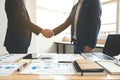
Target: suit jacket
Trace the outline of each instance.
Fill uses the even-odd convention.
[[[33,32],[38,35],[41,31],[43,29],[39,27],[31,22],[29,16],[25,7],[24,1],[22,0],[6,0],[5,5],[5,9],[7,16],[8,22],[7,26],[8,25],[6,36],[4,44],[4,46],[11,48],[18,47],[16,48],[27,49],[29,47],[31,39],[31,36],[32,32]]]
[[[82,45],[80,46],[88,46],[94,48],[96,44],[98,35],[100,29],[101,21],[100,19],[101,15],[101,8],[100,1],[98,0],[84,0],[81,6],[81,8],[79,12],[79,16],[77,24],[77,29],[76,34],[78,43]],[[70,25],[71,25],[71,41],[74,41],[73,37],[74,29],[74,19],[76,10],[78,3],[74,5],[71,12],[69,16],[65,22],[54,29],[52,30],[55,32],[55,36],[56,35],[65,29]]]

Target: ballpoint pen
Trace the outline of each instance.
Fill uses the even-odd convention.
[[[23,70],[23,68],[28,64],[26,63],[25,63],[16,70],[19,71]]]

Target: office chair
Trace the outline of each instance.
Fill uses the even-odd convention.
[[[120,34],[109,34],[105,43],[105,45],[102,52],[105,54],[106,54],[112,57],[117,55],[120,54]]]

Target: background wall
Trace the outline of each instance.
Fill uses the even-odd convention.
[[[31,44],[29,48],[28,53],[56,53],[56,45],[53,43],[56,41],[62,41],[65,34],[63,31],[62,33],[58,34],[58,35],[53,37],[49,39],[44,38],[41,34],[37,36],[33,33],[32,35],[32,39]],[[3,45],[4,44],[5,34],[6,36],[7,23],[6,12],[5,14],[4,8],[5,0],[1,0],[0,5],[0,9],[1,7],[0,12],[0,54],[4,53],[8,53]],[[26,5],[28,12],[30,16],[31,21],[36,24],[36,0],[25,0]],[[72,53],[73,51],[73,46],[67,46],[66,50],[68,50],[65,52],[69,53]],[[46,29],[46,27],[39,25],[40,26],[44,29],[45,27]],[[62,50],[62,46],[61,44],[60,50]],[[50,27],[49,27],[50,29],[52,28]]]
[[[27,10],[28,10],[29,16],[31,20],[35,25],[36,21],[36,0],[26,0],[25,2]],[[37,36],[33,33],[32,32],[32,37],[31,44],[29,48],[28,52],[36,53],[37,49]]]
[[[1,0],[0,3],[0,53],[6,53],[7,52],[5,48],[3,47],[5,36],[7,26],[7,22],[6,15],[4,10],[4,6],[5,0]]]
[[[37,36],[33,33],[32,38],[31,44],[29,48],[28,53],[50,53],[48,52],[53,53],[57,52],[56,51],[56,47],[54,43],[54,41],[57,41],[62,40],[63,36],[62,33],[55,37],[50,38],[52,39],[47,39],[42,36],[41,34]],[[6,14],[4,8],[5,4],[5,0],[1,0],[0,5],[0,9],[1,7],[0,12],[0,54],[4,53],[8,53],[7,52],[4,46],[3,46],[6,33],[7,25],[7,21]],[[25,1],[28,12],[30,16],[31,21],[34,23],[36,23],[36,0],[27,0]],[[44,28],[43,26],[42,28]]]
[[[40,34],[37,36],[33,33],[32,41],[30,46],[29,49],[29,53],[56,53],[56,45],[53,43],[56,41],[62,41],[62,40],[64,36],[64,32],[62,33],[61,33],[58,35],[48,39],[42,36],[42,34]],[[32,22],[36,24],[36,0],[26,0],[26,6],[29,13],[30,17],[32,21]],[[45,25],[39,24],[37,25],[41,27],[44,29],[49,28],[47,29],[51,29],[51,27],[46,27]],[[43,22],[42,20],[41,24]],[[47,20],[46,23],[47,25]]]

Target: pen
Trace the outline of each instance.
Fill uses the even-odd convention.
[[[23,70],[23,68],[28,64],[26,63],[25,63],[16,70],[19,71]]]

